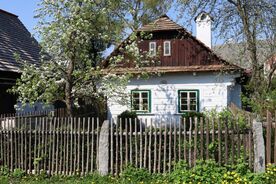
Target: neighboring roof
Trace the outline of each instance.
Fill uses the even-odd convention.
[[[39,55],[40,49],[38,44],[36,40],[32,37],[30,33],[18,18],[18,16],[8,12],[0,9],[0,71],[6,71],[19,72],[20,68],[20,64],[16,61],[14,55],[17,54],[19,55],[21,59],[31,63],[39,63]]]
[[[166,15],[163,15],[153,22],[143,26],[137,30],[138,33],[142,31],[148,32],[167,31],[176,31],[180,33],[182,35],[184,35],[193,40],[198,44],[202,46],[213,56],[219,61],[221,62],[221,66],[229,66],[227,67],[213,67],[211,71],[217,70],[216,71],[223,69],[226,70],[231,68],[231,70],[235,69],[238,70],[243,69],[238,66],[232,63],[230,63],[225,60],[218,55],[211,49],[202,42],[195,37],[183,27],[179,25],[172,20]],[[119,54],[120,50],[120,48],[125,47],[129,42],[128,43],[129,38],[125,40],[116,48],[114,50],[106,59],[104,63],[105,67],[109,59],[113,56]],[[183,71],[192,71],[195,69],[199,69],[196,71],[198,71],[202,70],[196,67],[198,66],[194,66],[188,69],[184,67],[178,67],[178,69],[176,70],[183,69]],[[208,65],[206,65],[200,68],[207,67],[208,69]],[[175,67],[169,67],[168,69],[177,68]],[[204,70],[209,72],[209,69]],[[163,68],[161,67],[154,67],[157,68]],[[190,69],[194,67],[194,69]]]
[[[155,31],[172,30],[180,30],[184,28],[173,21],[166,15],[163,15],[154,21],[146,25],[145,25],[138,29],[138,31]]]
[[[213,47],[214,52],[225,60],[230,63],[235,64],[245,69],[251,69],[250,67],[252,66],[250,62],[249,54],[246,48],[247,47],[245,43],[236,43],[231,42]],[[266,41],[258,41],[257,48],[257,55],[258,59],[261,63],[265,63],[270,57],[271,59],[271,53],[275,53],[274,52],[271,46],[271,43]]]

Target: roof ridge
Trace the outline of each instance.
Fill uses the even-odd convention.
[[[0,8],[0,13],[4,13],[10,15],[11,16],[18,17],[18,15],[16,15],[5,10],[1,9]]]
[[[175,29],[176,30],[183,29],[184,27],[178,24],[170,18],[167,14],[164,14],[162,15],[151,22],[148,23],[137,29],[139,30],[136,31],[151,31],[158,30],[158,27],[157,29],[155,28],[152,29],[151,27],[157,26],[160,25],[164,27],[164,25],[162,25],[162,22],[167,22],[168,24],[168,21],[174,24],[175,25],[170,25],[174,28],[169,28],[169,30]]]

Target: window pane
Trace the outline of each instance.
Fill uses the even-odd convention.
[[[196,105],[190,105],[190,110],[192,111],[196,111]]]
[[[142,103],[147,105],[148,103],[148,99],[144,99],[143,98]]]
[[[142,106],[142,110],[147,111],[148,109],[148,104],[146,103],[145,102]]]
[[[190,99],[190,104],[192,105],[196,105],[196,100],[194,99]]]
[[[168,54],[169,54],[169,44],[167,42],[165,45],[165,53]]]
[[[187,92],[181,92],[181,98],[187,98]]]
[[[187,101],[188,103],[187,99],[181,99],[181,104],[186,105],[184,104],[188,104]]]
[[[154,42],[150,42],[149,45],[149,51],[150,55],[156,55],[156,43]]]
[[[164,54],[166,55],[170,55],[170,42],[164,42]]]
[[[142,98],[148,98],[148,93],[146,92],[142,92]]]
[[[139,100],[139,93],[135,92],[134,91],[132,95],[133,97],[134,98],[138,98]]]
[[[181,111],[185,111],[188,110],[188,106],[186,105],[181,105]]]
[[[133,109],[135,110],[139,110],[139,99],[134,99],[133,102],[132,106],[133,104]]]
[[[190,92],[190,98],[195,98],[196,96],[196,92]]]

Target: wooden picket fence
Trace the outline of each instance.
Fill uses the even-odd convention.
[[[263,124],[265,132],[265,138],[266,156],[266,163],[272,163],[276,164],[276,111],[274,117],[273,116],[271,112],[267,111],[266,120]]]
[[[0,132],[0,156],[1,166],[7,166],[12,172],[15,168],[19,168],[29,173],[40,173],[41,171],[45,171],[49,174],[64,174],[68,175],[79,174],[83,175],[95,171],[97,168],[97,151],[99,139],[99,133],[100,127],[98,118],[69,118],[29,117],[11,117],[9,118],[2,118]]]
[[[196,160],[201,159],[201,160],[214,159],[220,164],[235,164],[240,159],[244,159],[252,169],[253,157],[253,144],[252,137],[251,122],[248,120],[248,128],[242,128],[234,121],[214,119],[194,118],[196,119],[182,120],[180,122],[169,120],[165,122],[160,122],[152,120],[126,119],[112,120],[113,124],[118,126],[110,126],[110,173],[116,175],[120,173],[126,165],[130,164],[140,168],[147,168],[150,172],[159,173],[170,172],[178,161],[183,160],[191,167],[196,164]]]
[[[155,119],[144,119],[114,119],[110,121],[108,140],[109,149],[109,157],[104,159],[109,160],[109,170],[111,174],[116,175],[120,173],[126,165],[131,164],[139,168],[145,168],[154,173],[158,173],[171,172],[178,161],[184,160],[191,168],[195,165],[197,160],[215,159],[220,165],[229,164],[236,164],[240,158],[249,164],[252,169],[254,157],[253,148],[252,122],[249,118],[246,126],[242,126],[236,121],[232,119],[216,119],[200,118],[159,120]],[[74,175],[78,174],[83,175],[96,171],[98,168],[99,161],[98,152],[101,127],[102,122],[97,118],[87,117],[83,118],[53,117],[9,117],[0,119],[0,165],[8,167],[12,172],[15,168],[19,168],[29,173],[38,173],[45,171],[49,174],[55,174]],[[271,115],[268,112],[267,123],[264,123],[265,130],[266,152],[267,163],[272,163],[276,161],[275,133],[276,129]]]

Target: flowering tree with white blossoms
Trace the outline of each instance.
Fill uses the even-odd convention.
[[[41,65],[30,65],[26,60],[23,64],[21,78],[17,80],[16,84],[11,91],[18,95],[18,100],[23,104],[29,103],[31,104],[40,101],[46,104],[51,104],[58,100],[63,101],[66,105],[68,117],[73,115],[73,107],[78,105],[78,99],[84,99],[88,98],[103,101],[105,97],[125,97],[126,93],[125,88],[132,74],[127,72],[117,75],[114,71],[118,62],[128,62],[124,56],[130,57],[138,70],[142,63],[151,62],[147,54],[140,54],[137,45],[135,33],[129,37],[127,45],[121,48],[119,55],[109,58],[108,66],[104,66],[103,62],[103,52],[112,44],[117,43],[122,40],[121,29],[126,29],[121,26],[122,20],[118,15],[118,6],[121,0],[109,1],[71,0],[42,0],[39,5],[41,7],[37,10],[39,21],[37,31],[40,39],[41,51]],[[123,99],[127,98],[118,98],[118,100]]]

